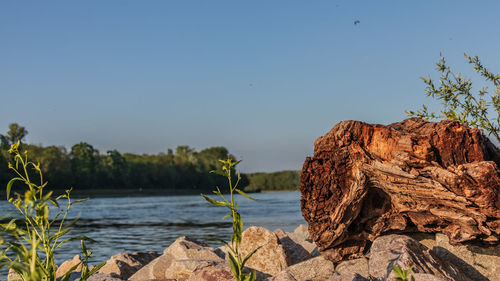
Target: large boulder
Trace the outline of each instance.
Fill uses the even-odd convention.
[[[106,263],[98,272],[103,274],[107,274],[114,277],[126,280],[140,269],[159,256],[158,252],[135,252],[133,253],[120,253],[113,256],[109,259]]]
[[[242,239],[239,250],[243,258],[255,249],[259,248],[247,262],[245,266],[270,275],[276,275],[293,263],[290,256],[286,251],[276,234],[265,228],[256,226],[252,226],[244,231],[242,234]]]
[[[57,268],[56,273],[56,278],[59,278],[65,275],[68,271],[75,272],[81,272],[83,266],[82,261],[79,255],[74,255],[73,259],[65,261]]]
[[[440,258],[431,250],[412,238],[402,235],[397,235],[393,234],[379,237],[374,241],[370,251],[369,268],[370,275],[377,280],[396,280],[393,270],[393,266],[397,266],[405,270],[413,266],[412,272],[433,275],[446,281],[472,281],[468,276],[463,273],[459,267],[445,261]]]
[[[309,234],[324,256],[333,261],[362,257],[374,239],[385,233],[438,232],[444,233],[453,245],[469,243],[491,246],[500,244],[500,179],[499,175],[500,151],[477,129],[473,129],[454,121],[428,122],[418,118],[413,118],[386,126],[347,120],[334,126],[330,132],[314,141],[314,157],[308,157],[303,165],[300,188],[302,213],[309,226]]]
[[[172,274],[172,271],[168,271],[170,267],[174,264],[179,267],[179,264],[175,261],[182,260],[202,260],[220,262],[224,260],[217,253],[216,249],[209,247],[205,243],[197,241],[184,236],[179,238],[167,248],[164,251],[162,255],[155,259],[139,270],[129,278],[132,281],[142,281],[152,279],[169,279],[165,274]],[[183,270],[185,274],[186,267]],[[190,268],[194,270],[196,268]]]

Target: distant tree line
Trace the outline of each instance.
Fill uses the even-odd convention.
[[[7,168],[10,157],[8,150],[11,144],[21,140],[22,150],[29,150],[29,157],[35,162],[39,162],[45,178],[49,183],[52,189],[66,189],[70,187],[77,189],[168,189],[185,189],[205,191],[225,184],[225,178],[209,171],[217,169],[220,164],[219,159],[236,158],[230,154],[226,148],[221,146],[204,149],[198,152],[188,146],[178,146],[174,151],[170,149],[165,153],[160,153],[155,155],[126,153],[122,154],[116,150],[110,150],[103,154],[86,142],[81,142],[72,146],[70,151],[61,146],[45,146],[22,143],[28,132],[24,127],[14,123],[9,125],[9,131],[4,135],[0,135],[1,146],[0,161],[0,183],[5,184],[15,175]],[[241,186],[247,191],[252,192],[264,190],[295,190],[298,185],[298,173],[294,171],[286,171],[277,173],[270,173],[242,174]]]
[[[300,172],[298,171],[279,171],[281,172],[265,173],[256,173],[246,174],[246,176],[249,184],[245,187],[245,191],[249,192],[272,191],[299,190]]]

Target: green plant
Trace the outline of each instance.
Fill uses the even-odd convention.
[[[19,141],[11,146],[9,153],[13,155],[14,164],[9,163],[9,168],[15,172],[16,176],[8,182],[6,189],[7,199],[18,210],[20,218],[13,218],[9,222],[0,225],[2,233],[11,237],[1,241],[0,266],[7,266],[19,275],[20,279],[26,281],[56,281],[56,268],[54,260],[56,250],[69,241],[81,240],[82,250],[85,257],[82,262],[84,269],[81,273],[81,280],[85,280],[105,264],[98,265],[89,271],[86,263],[91,253],[87,250],[82,240],[90,240],[85,236],[66,238],[64,237],[79,218],[76,218],[68,222],[66,221],[70,208],[73,204],[85,201],[81,200],[72,201],[70,197],[71,190],[66,190],[65,194],[54,199],[52,190],[45,192],[46,183],[43,179],[43,175],[39,165],[29,161],[27,151],[22,156],[19,150]],[[11,197],[11,190],[15,182],[22,182],[27,187],[23,194],[16,192],[14,197]],[[59,209],[55,217],[51,218],[49,205]],[[60,280],[67,281],[71,273],[78,265],[71,268]],[[65,209],[60,208],[59,201],[64,199],[68,202]],[[37,174],[39,178],[39,184],[34,183],[32,179]]]
[[[216,206],[227,207],[231,213],[223,217],[223,220],[231,216],[233,220],[232,227],[234,232],[231,236],[230,243],[221,240],[229,249],[229,260],[232,272],[237,281],[256,281],[256,274],[255,270],[250,274],[243,273],[243,271],[245,264],[248,260],[259,248],[252,251],[243,257],[239,250],[239,246],[242,239],[243,221],[237,209],[238,205],[234,197],[234,191],[245,197],[252,200],[256,200],[248,195],[238,188],[238,185],[241,179],[240,172],[237,173],[237,181],[233,186],[232,175],[233,168],[242,161],[234,162],[230,157],[226,160],[219,160],[222,164],[221,170],[210,171],[212,172],[226,177],[228,181],[230,197],[228,201],[217,186],[213,192],[223,200],[221,201],[213,199],[203,194],[200,195],[210,203]]]
[[[392,268],[396,276],[396,280],[399,281],[415,281],[415,279],[412,275],[410,279],[410,276],[412,273],[413,266],[411,266],[408,270],[404,270],[399,267],[400,266],[394,265],[393,264]]]
[[[442,116],[439,116],[432,112],[428,112],[427,108],[424,104],[422,109],[416,112],[408,110],[406,111],[407,115],[420,117],[426,119],[433,119],[443,117],[452,120],[456,120],[462,123],[466,123],[472,127],[484,129],[494,136],[500,142],[500,75],[496,75],[487,70],[481,63],[477,56],[473,57],[463,54],[470,64],[474,65],[473,71],[477,72],[487,81],[492,82],[495,88],[495,93],[487,98],[488,92],[488,87],[483,87],[477,94],[473,94],[471,80],[463,78],[461,74],[455,75],[446,63],[446,61],[442,55],[437,65],[437,69],[441,74],[438,86],[434,82],[431,78],[420,77],[427,86],[425,90],[428,96],[441,100],[444,108],[441,112]],[[490,108],[496,111],[496,118],[491,118],[489,111]]]

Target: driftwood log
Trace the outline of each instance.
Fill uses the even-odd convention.
[[[500,152],[478,129],[473,129],[454,121],[428,122],[418,118],[412,118],[388,126],[352,121],[344,121],[334,126],[330,132],[314,141],[314,157],[308,157],[303,166],[300,185],[302,214],[308,223],[310,235],[325,257],[334,262],[361,256],[366,252],[374,239],[384,233],[441,232],[448,236],[452,244],[472,243],[486,245],[498,245],[500,236],[500,178],[499,174]]]

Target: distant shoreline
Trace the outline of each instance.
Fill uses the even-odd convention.
[[[72,198],[95,198],[118,197],[134,197],[157,196],[173,196],[194,195],[198,195],[201,193],[211,193],[210,191],[197,189],[128,189],[113,189],[107,188],[105,189],[72,190],[70,194]],[[265,193],[288,192],[298,192],[298,190],[264,190],[254,193]],[[0,193],[0,200],[6,200],[6,194],[3,189]],[[54,193],[56,196],[64,194],[64,190],[55,190]],[[11,190],[11,196],[15,195],[16,190]]]

